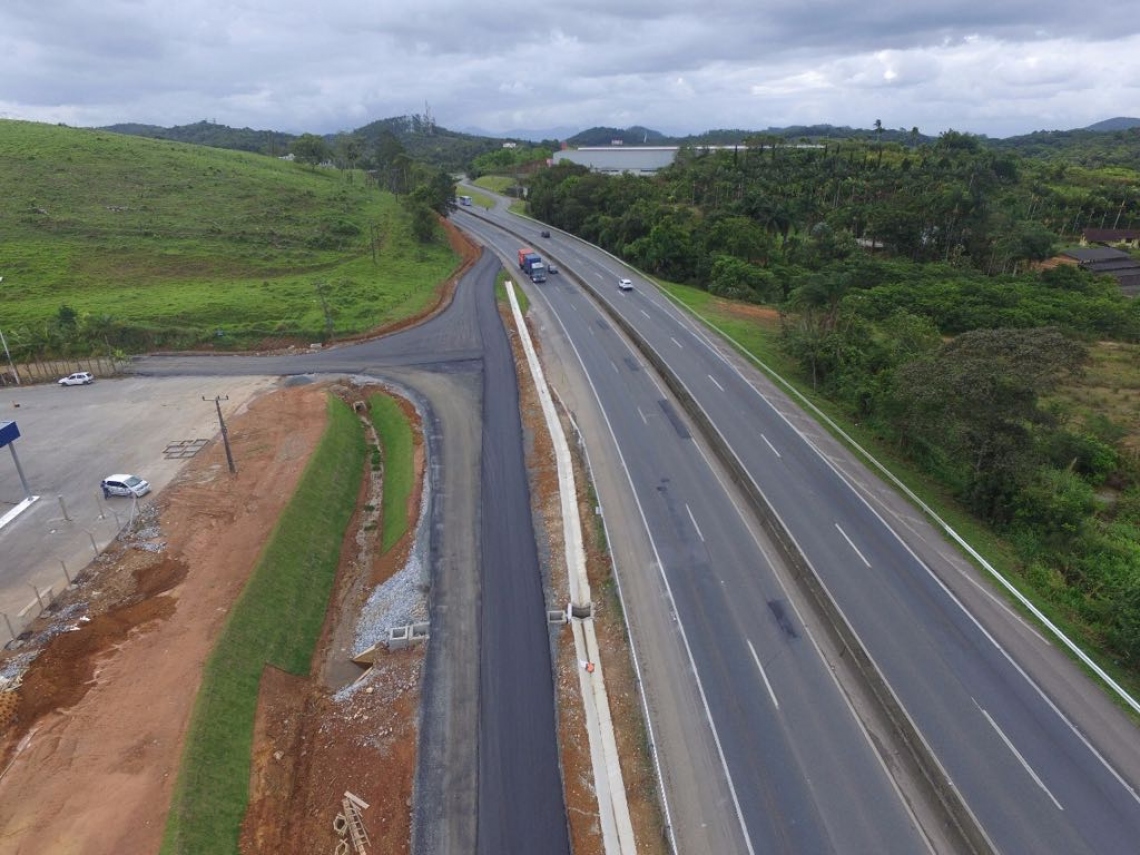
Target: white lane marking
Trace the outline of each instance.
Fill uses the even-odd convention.
[[[612,359],[610,362],[611,366],[616,374],[620,374],[620,370],[616,364]]]
[[[639,309],[639,311],[648,319],[652,317],[643,309]]]
[[[750,639],[746,639],[749,649],[773,703],[775,708],[779,709],[779,703],[771,684]]]
[[[770,449],[779,459],[783,456],[780,453],[764,434],[761,435],[762,440],[767,444]]]
[[[678,633],[684,648],[713,740],[731,798],[737,821],[748,855],[756,855],[726,755],[684,625],[679,619],[679,612],[657,544],[653,536],[635,485],[608,414],[579,350],[552,304],[544,294],[544,298],[575,355],[591,390],[616,452],[654,556],[654,563],[666,591],[671,615],[678,625]],[[668,797],[663,797],[670,844],[676,849],[676,840],[671,829]],[[655,748],[653,753],[658,781],[664,781],[657,752]],[[643,710],[647,724],[652,735],[652,718],[643,697]],[[618,587],[619,597],[623,596],[621,589],[621,572],[614,576]],[[638,656],[634,650],[633,661],[640,675]],[[648,374],[655,386],[660,387],[653,375]],[[587,464],[592,468],[587,447]],[[629,644],[635,645],[632,636]],[[607,539],[611,536],[607,528]]]
[[[851,548],[859,557],[865,565],[866,567],[870,568],[871,566],[869,562],[838,523],[837,521],[835,527],[847,542]]]
[[[637,410],[639,414],[642,419],[644,424],[648,425],[648,421],[645,414],[638,405]]]
[[[689,505],[686,502],[686,509],[693,525],[701,541],[704,543],[705,539]]]
[[[708,376],[712,383],[717,386],[720,391],[725,391],[724,387],[710,374]]]
[[[986,709],[980,706],[975,698],[974,701],[991,726],[1038,786],[1046,793],[1058,809],[1064,811],[1063,807],[1046,786],[1026,760],[998,725]]]
[[[684,349],[683,345],[675,338],[671,337],[671,341],[680,349]]]

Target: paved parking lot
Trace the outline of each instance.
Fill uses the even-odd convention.
[[[223,395],[222,414],[228,418],[238,413],[257,393],[276,387],[277,377],[219,377],[163,378],[128,377],[98,380],[90,386],[61,387],[56,384],[0,390],[0,421],[16,421],[22,437],[15,442],[17,455],[32,492],[41,498],[0,530],[0,613],[6,615],[17,633],[35,611],[19,615],[36,597],[33,585],[42,592],[65,584],[61,560],[72,576],[89,563],[98,548],[105,546],[117,532],[116,514],[124,524],[130,514],[131,500],[124,498],[103,499],[98,483],[112,473],[134,473],[149,481],[154,491],[141,502],[148,503],[174,477],[186,461],[163,456],[168,445],[181,441],[216,438],[220,433],[213,397]],[[10,452],[0,448],[0,518],[24,499],[24,492]],[[0,645],[9,640],[8,628],[0,618]]]

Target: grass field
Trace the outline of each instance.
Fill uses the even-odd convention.
[[[125,327],[149,346],[185,346],[209,340],[214,346],[242,346],[267,336],[321,339],[330,320],[335,334],[357,333],[415,313],[430,303],[457,261],[441,234],[430,246],[414,242],[405,213],[395,196],[366,185],[364,174],[311,168],[277,158],[80,129],[0,119],[0,220],[5,226],[0,292],[0,319],[17,358],[43,336],[37,331],[66,305],[78,313],[80,322],[117,337]],[[317,293],[317,284],[327,286],[324,306]]]
[[[486,175],[476,179],[473,183],[477,186],[482,187],[496,193],[503,194],[510,188],[517,184],[514,178],[508,176]]]
[[[413,445],[414,439],[412,427],[395,398],[388,395],[374,394],[369,397],[368,404],[371,420],[380,438],[384,468],[382,496],[382,523],[381,552],[386,552],[405,534],[409,525],[409,512],[408,503],[414,488],[414,468]]]
[[[307,674],[332,590],[344,535],[354,510],[364,464],[365,446],[360,423],[351,409],[337,398],[329,397],[329,425],[233,612],[207,664],[191,722],[161,851],[165,855],[228,855],[238,851],[239,828],[249,799],[250,755],[261,673],[267,663],[297,675]]]

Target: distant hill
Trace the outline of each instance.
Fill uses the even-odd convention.
[[[369,153],[381,137],[388,133],[394,134],[411,158],[455,172],[462,171],[474,157],[502,147],[503,139],[482,137],[451,131],[422,116],[399,116],[375,121],[349,132],[363,139],[365,153]],[[99,129],[117,133],[276,156],[286,155],[297,135],[273,131],[258,131],[247,128],[238,129],[203,121],[194,124],[167,128],[144,124],[126,123],[109,126]],[[324,137],[331,145],[339,134],[329,134]]]
[[[1140,118],[1116,117],[1098,122],[1083,129],[1088,131],[1101,132],[1129,130],[1135,128],[1140,127]]]
[[[775,137],[794,142],[805,139],[811,141],[859,139],[870,140],[881,139],[883,143],[893,142],[908,146],[932,143],[936,138],[902,128],[894,129],[884,128],[880,134],[873,129],[855,129],[850,127],[822,124],[809,126],[770,127],[766,129],[715,129],[692,135],[677,137],[639,126],[623,129],[597,127],[586,130],[568,138],[565,142],[572,146],[609,146],[613,140],[621,140],[623,145],[661,145],[698,146],[735,145],[766,137]]]
[[[989,141],[989,145],[1002,150],[1012,150],[1025,157],[1042,159],[1091,168],[1115,166],[1140,170],[1140,120],[1124,119],[1111,119],[1085,129],[1061,131],[1038,131],[1030,134]],[[1135,122],[1131,126],[1116,128],[1108,127],[1119,122]]]
[[[152,125],[128,123],[108,126],[99,129],[117,133],[159,139],[163,139],[192,144],[278,156],[286,154],[295,135],[274,131],[263,130],[259,131],[248,128],[237,129],[203,120],[194,124],[164,128]]]
[[[917,128],[875,129],[821,124],[762,129],[716,129],[677,138],[640,125],[627,128],[593,127],[563,138],[569,146],[608,146],[618,139],[625,146],[701,145],[733,145],[767,137],[778,137],[789,142],[810,141],[858,140],[896,144],[907,147],[932,144],[939,138],[920,133]],[[1062,131],[1042,131],[1001,139],[977,136],[984,145],[1015,151],[1023,156],[1050,159],[1089,167],[1118,166],[1140,169],[1140,119],[1117,116],[1082,129]],[[524,133],[503,137],[453,131],[438,125],[429,117],[415,115],[386,118],[364,125],[350,132],[363,140],[365,154],[371,153],[380,138],[391,133],[413,159],[460,173],[478,156],[500,149],[505,141],[526,141],[532,137]],[[101,129],[126,134],[271,155],[285,155],[296,135],[268,130],[237,129],[203,120],[193,124],[169,128],[133,123],[112,125]],[[331,144],[338,135],[325,135]],[[555,143],[553,136],[542,142]]]
[[[502,148],[503,138],[483,137],[449,130],[437,124],[428,117],[414,115],[388,118],[376,121],[360,127],[351,132],[363,140],[366,153],[374,148],[377,141],[387,134],[395,136],[410,157],[416,160],[446,169],[450,172],[462,172],[476,156]]]
[[[562,126],[539,129],[511,129],[501,132],[494,132],[475,127],[465,127],[459,130],[468,135],[484,137],[506,141],[540,143],[561,141],[576,133],[577,129],[573,127]]]
[[[607,127],[596,127],[585,130],[568,138],[564,141],[572,147],[595,146],[604,146],[612,144],[616,140],[621,140],[622,144],[629,145],[665,145],[674,144],[671,139],[660,132],[639,126],[634,126],[626,129],[622,129]]]

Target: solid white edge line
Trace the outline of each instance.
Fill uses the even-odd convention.
[[[686,653],[705,715],[719,758],[744,842],[749,855],[756,855],[743,814],[740,801],[720,738],[683,623],[677,617],[679,613],[662,561],[638,495],[607,412],[580,354],[559,316],[547,300],[548,308],[562,329],[567,342],[577,357],[585,378],[593,393],[601,416],[605,422],[623,470],[654,556],[656,566],[668,598],[671,612]],[[663,794],[663,803],[673,850],[677,851],[669,816],[668,803]],[[662,782],[662,794],[666,791],[658,764],[658,775]],[[616,574],[618,585],[620,593],[620,574]],[[607,526],[607,540],[611,541]],[[604,513],[602,525],[606,525]],[[651,720],[647,715],[647,726]]]
[[[1007,747],[1014,755],[1037,785],[1047,794],[1059,811],[1065,810],[1027,761],[985,708],[981,707],[975,698],[975,703],[985,718]]]
[[[835,527],[846,541],[850,547],[858,556],[865,566],[869,568],[872,567],[870,563],[842,528],[837,521],[834,523]]]
[[[758,669],[775,708],[779,709],[779,703],[772,686],[750,639],[746,639],[747,644],[756,665]]]

